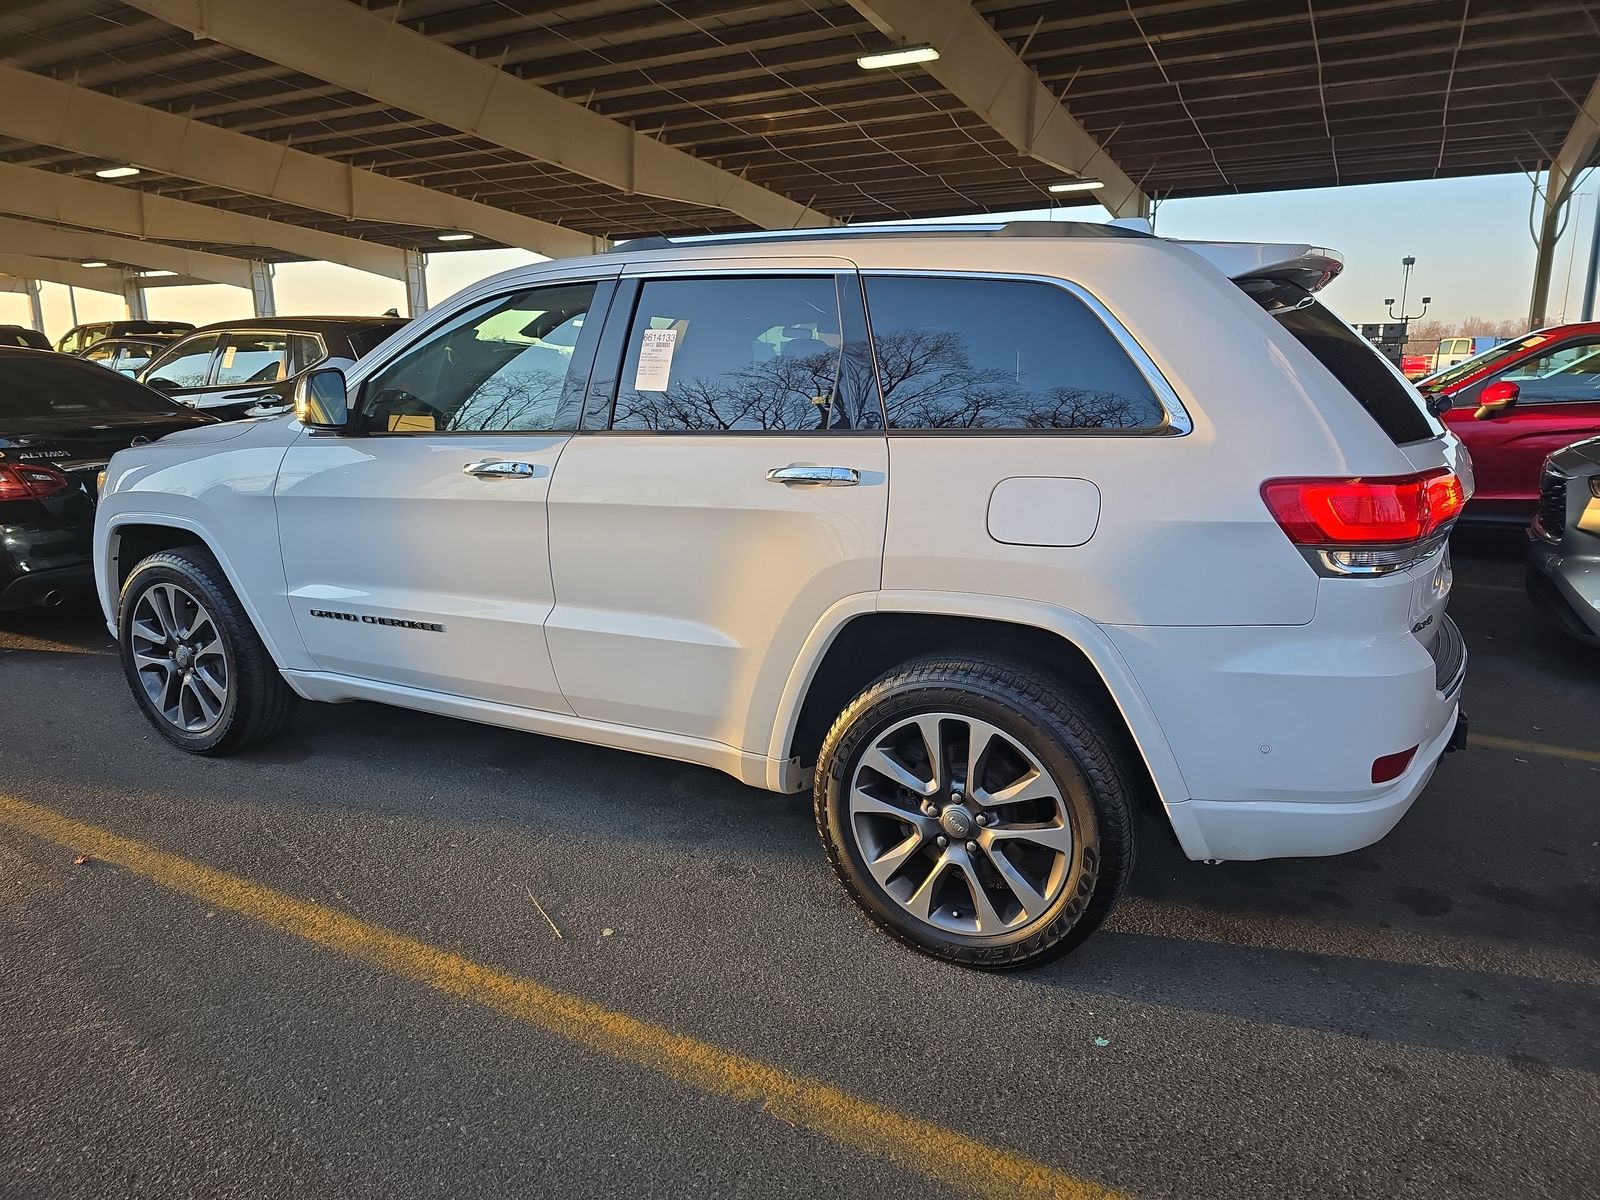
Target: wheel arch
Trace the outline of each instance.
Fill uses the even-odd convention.
[[[835,606],[815,628],[784,688],[767,757],[775,776],[768,785],[780,790],[779,774],[787,763],[813,765],[824,734],[848,701],[873,679],[902,662],[928,652],[980,654],[1025,661],[1064,679],[1099,705],[1149,783],[1148,799],[1163,809],[1181,843],[1188,847],[1187,787],[1161,727],[1121,655],[1091,621],[1075,612],[1040,603],[953,593],[881,593],[872,597],[856,597]]]
[[[217,562],[276,666],[281,670],[286,664],[247,588],[243,586],[235,566],[207,532],[196,521],[169,514],[122,513],[112,517],[107,524],[102,560],[96,567],[102,608],[112,633],[116,637],[119,597],[128,577],[140,561],[159,551],[190,547],[202,548]]]

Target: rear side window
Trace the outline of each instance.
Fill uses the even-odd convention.
[[[629,331],[612,424],[612,429],[691,432],[827,430],[838,381],[843,335],[835,280],[830,275],[780,278],[709,278],[647,281],[643,284]]]
[[[1028,281],[945,277],[867,276],[866,297],[888,425],[895,429],[1148,430],[1161,428],[1167,416],[1152,387],[1103,322],[1078,298],[1061,287]]]
[[[1347,390],[1397,445],[1432,438],[1437,432],[1424,411],[1419,394],[1376,349],[1300,286],[1284,280],[1240,280],[1240,287],[1302,344]]]
[[[261,333],[240,331],[227,336],[217,370],[215,382],[217,386],[233,386],[249,384],[269,384],[279,382],[287,376],[288,338],[286,334],[273,332]]]

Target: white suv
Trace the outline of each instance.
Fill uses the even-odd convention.
[[[877,924],[920,950],[980,967],[1018,967],[1068,951],[1102,921],[1131,873],[1137,810],[1159,817],[1192,859],[1339,854],[1382,838],[1401,817],[1455,739],[1465,653],[1444,608],[1451,579],[1444,539],[1471,486],[1469,461],[1399,374],[1310,294],[1339,270],[1338,257],[1311,247],[1176,243],[1119,227],[1053,225],[884,229],[633,243],[604,256],[522,268],[478,284],[396,335],[347,373],[316,371],[301,384],[296,415],[200,428],[116,455],[108,471],[96,528],[99,592],[138,705],[169,742],[198,754],[233,752],[277,734],[296,700],[371,700],[699,763],[776,792],[812,791],[821,839],[842,882]]]

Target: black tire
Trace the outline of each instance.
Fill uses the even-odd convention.
[[[154,728],[170,743],[190,753],[212,756],[228,755],[268,741],[279,735],[293,715],[299,699],[280,674],[216,560],[204,548],[184,547],[155,553],[133,567],[120,593],[118,612],[118,640],[124,671],[136,703]],[[204,605],[213,619],[227,672],[228,690],[217,719],[201,732],[188,732],[167,718],[148,694],[134,659],[133,619],[140,598],[159,584],[176,584]]]
[[[1018,663],[979,657],[932,656],[909,662],[873,682],[848,705],[824,739],[815,775],[814,800],[816,824],[834,872],[871,920],[890,935],[923,953],[979,969],[1010,970],[1034,966],[1068,953],[1084,941],[1109,914],[1132,872],[1134,857],[1132,802],[1136,778],[1096,707],[1052,677]],[[993,726],[1036,759],[1059,794],[1055,803],[1073,829],[1071,850],[1054,859],[1058,891],[1034,916],[1020,906],[1010,918],[1018,923],[991,935],[946,931],[917,917],[872,874],[850,814],[849,794],[864,755],[909,718],[932,713],[957,714]],[[969,857],[975,873],[958,881],[971,894],[970,878],[999,876],[987,844]],[[923,844],[915,854],[956,854]],[[925,860],[907,858],[909,869]],[[918,826],[906,825],[907,839]],[[982,814],[999,825],[1000,817]]]

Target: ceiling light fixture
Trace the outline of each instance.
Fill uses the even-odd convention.
[[[85,268],[103,268],[108,266],[108,263],[101,261],[86,261],[79,264]]]
[[[860,68],[869,70],[895,67],[936,60],[940,58],[940,51],[929,45],[915,45],[891,51],[860,56],[856,60]]]
[[[1053,184],[1048,187],[1049,192],[1058,194],[1097,190],[1104,187],[1103,181],[1096,179],[1077,179]]]
[[[125,178],[140,175],[142,171],[135,166],[123,165],[98,170],[94,173],[98,178],[111,179]]]
[[[468,232],[452,232],[437,235],[437,240],[443,242],[456,242],[469,240],[473,240],[475,235]]]

